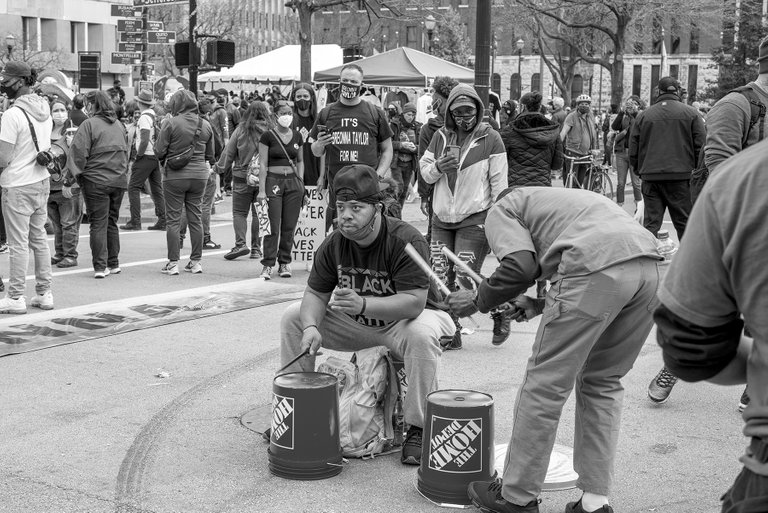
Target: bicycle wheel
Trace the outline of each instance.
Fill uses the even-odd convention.
[[[590,176],[589,190],[605,196],[610,199],[614,199],[614,190],[612,181],[608,173],[601,169],[596,167],[594,167]]]

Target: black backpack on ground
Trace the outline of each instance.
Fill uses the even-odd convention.
[[[728,93],[737,92],[745,96],[750,104],[751,113],[749,126],[742,140],[742,150],[745,149],[745,145],[749,138],[753,127],[758,123],[759,133],[759,142],[764,138],[764,120],[766,116],[766,108],[750,85],[747,85],[734,89]],[[709,171],[705,162],[705,146],[701,147],[697,166],[692,172],[690,180],[690,187],[691,203],[694,204],[705,184],[709,176]]]

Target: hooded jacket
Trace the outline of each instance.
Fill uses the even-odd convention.
[[[11,108],[7,109],[2,116],[0,135],[3,141],[14,145],[13,153],[8,160],[8,165],[0,174],[0,186],[7,188],[12,187],[18,187],[39,182],[50,177],[46,167],[36,164],[37,150],[32,139],[27,119],[21,109],[27,113],[34,128],[40,151],[48,150],[51,145],[51,117],[49,104],[44,98],[34,94],[27,94],[18,97]]]
[[[500,133],[506,150],[508,166],[508,186],[551,186],[551,171],[562,168],[562,143],[559,136],[560,130],[559,125],[537,112],[526,112],[514,118]]]
[[[433,137],[427,150],[420,160],[420,171],[425,182],[434,184],[433,203],[433,211],[438,221],[444,224],[460,223],[474,214],[483,214],[471,220],[482,225],[488,209],[492,206],[497,196],[507,187],[508,169],[505,149],[500,135],[482,120],[484,110],[482,102],[472,86],[460,84],[451,91],[447,103],[445,126],[437,131]],[[448,177],[437,169],[436,160],[444,154],[446,146],[457,144],[456,128],[450,112],[451,105],[459,95],[466,95],[473,99],[477,108],[477,123],[462,145],[455,185],[451,187]]]
[[[393,155],[390,167],[394,169],[401,165],[410,165],[415,171],[416,167],[419,141],[419,136],[422,125],[414,119],[410,125],[406,125],[403,115],[399,114],[396,118],[389,122],[393,134],[392,138],[393,150]],[[408,130],[413,129],[415,136],[415,141],[416,151],[409,151],[401,145],[408,139],[406,135],[404,141],[401,135],[404,130]],[[400,154],[412,156],[411,158],[400,159]]]
[[[114,112],[97,114],[89,118],[79,126],[70,148],[69,159],[74,167],[81,172],[80,179],[99,185],[123,188],[127,188],[127,169],[129,153],[129,143],[124,125],[119,122]]]
[[[696,167],[701,148],[705,144],[706,134],[703,120],[696,110],[682,102],[675,93],[660,94],[652,106],[638,114],[631,130],[629,146],[629,160],[632,167],[643,181],[670,181],[689,180],[692,170]]]
[[[173,94],[169,103],[170,110],[173,117],[163,123],[154,148],[155,154],[162,163],[169,157],[181,154],[192,145],[199,120],[202,120],[201,132],[190,161],[184,168],[177,170],[165,169],[164,180],[188,179],[207,179],[209,175],[209,169],[206,163],[214,164],[214,142],[213,131],[209,122],[199,115],[198,105],[195,96],[190,91],[182,90]]]
[[[444,118],[440,115],[436,113],[435,117],[431,118],[421,127],[419,135],[418,154],[419,160],[427,150],[435,132],[444,126]],[[427,198],[431,196],[433,191],[433,184],[427,184],[419,171],[417,174],[418,182],[418,193],[421,198]]]
[[[265,121],[259,121],[259,129],[255,138],[250,137],[243,123],[238,126],[226,146],[216,166],[216,173],[226,173],[231,167],[233,177],[244,182],[247,176],[248,168],[254,156],[258,156],[258,146],[261,135],[270,129]]]

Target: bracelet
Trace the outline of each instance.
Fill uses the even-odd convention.
[[[318,329],[317,325],[313,324],[311,324],[303,328],[303,332],[310,328],[313,328]]]
[[[361,310],[358,315],[363,315],[365,311],[367,306],[367,302],[365,297],[363,297],[362,300],[363,300],[363,304]]]

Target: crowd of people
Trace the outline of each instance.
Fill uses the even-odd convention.
[[[743,479],[753,480],[766,490],[768,452],[763,437],[768,400],[764,357],[757,357],[750,339],[741,339],[742,326],[765,343],[763,272],[746,272],[759,262],[768,237],[755,237],[765,224],[763,217],[746,208],[766,203],[747,199],[768,189],[768,182],[758,172],[768,102],[768,43],[761,44],[759,79],[716,103],[706,119],[685,101],[681,84],[673,76],[659,79],[658,95],[649,107],[637,95],[598,117],[587,94],[576,97],[570,110],[559,97],[546,104],[541,93],[534,91],[499,106],[503,120],[498,125],[472,86],[457,83],[452,77],[438,77],[418,99],[393,89],[383,99],[364,87],[364,71],[354,63],[343,66],[334,93],[339,97],[321,108],[313,84],[297,83],[286,98],[276,86],[263,94],[237,95],[221,89],[194,95],[173,78],[165,82],[165,97],[156,99],[152,91],[140,91],[127,102],[120,86],[76,96],[72,102],[35,94],[36,72],[23,62],[8,62],[0,74],[1,91],[7,99],[0,125],[1,251],[10,249],[8,295],[0,301],[0,313],[26,313],[25,278],[30,250],[34,254],[35,294],[31,307],[53,309],[51,267],[77,267],[80,222],[85,214],[89,227],[94,278],[102,279],[120,271],[120,230],[142,230],[141,191],[150,193],[157,218],[148,228],[166,231],[167,261],[161,272],[179,275],[180,249],[188,232],[192,253],[183,270],[194,274],[202,273],[203,251],[221,246],[211,239],[210,216],[218,199],[231,195],[235,246],[223,256],[226,260],[249,256],[262,262],[261,278],[290,277],[292,244],[307,185],[328,190],[327,234],[315,256],[301,304],[287,309],[281,327],[281,358],[284,365],[306,350],[294,369],[312,370],[319,346],[348,351],[382,344],[404,362],[410,385],[403,412],[408,427],[400,461],[420,465],[426,396],[438,386],[439,361],[442,351],[461,349],[462,319],[479,312],[490,314],[494,323],[492,344],[503,344],[509,336],[511,324],[543,315],[517,401],[512,438],[502,480],[471,485],[468,494],[485,512],[536,512],[562,408],[572,389],[577,393],[574,463],[583,495],[567,512],[608,512],[623,390],[620,380],[631,368],[656,319],[666,364],[648,387],[650,401],[665,403],[677,378],[750,383],[752,404],[746,409],[747,433],[755,438]],[[603,153],[605,165],[614,166],[620,182],[615,199],[576,189],[553,187],[553,177],[583,176],[565,157]],[[664,260],[656,246],[663,218],[668,210],[682,246],[660,295],[658,265]],[[428,233],[422,234],[400,218],[409,191],[416,185]],[[714,178],[699,200],[709,206],[692,210],[691,171],[704,167]],[[410,252],[429,263],[451,292],[442,296]],[[625,184],[629,180],[641,225],[624,209]],[[493,274],[476,282],[489,251],[499,260]],[[130,221],[118,227],[118,214],[127,189],[130,204]],[[267,212],[270,233],[259,233],[258,212]],[[444,259],[443,247],[455,253],[466,267]],[[46,222],[55,233],[53,255],[46,240]],[[727,503],[754,492],[731,490]],[[722,174],[735,173],[738,190]],[[688,225],[698,235],[682,239]],[[536,284],[535,298],[523,294]],[[712,348],[696,352],[695,342]],[[741,406],[751,404],[745,391]]]

